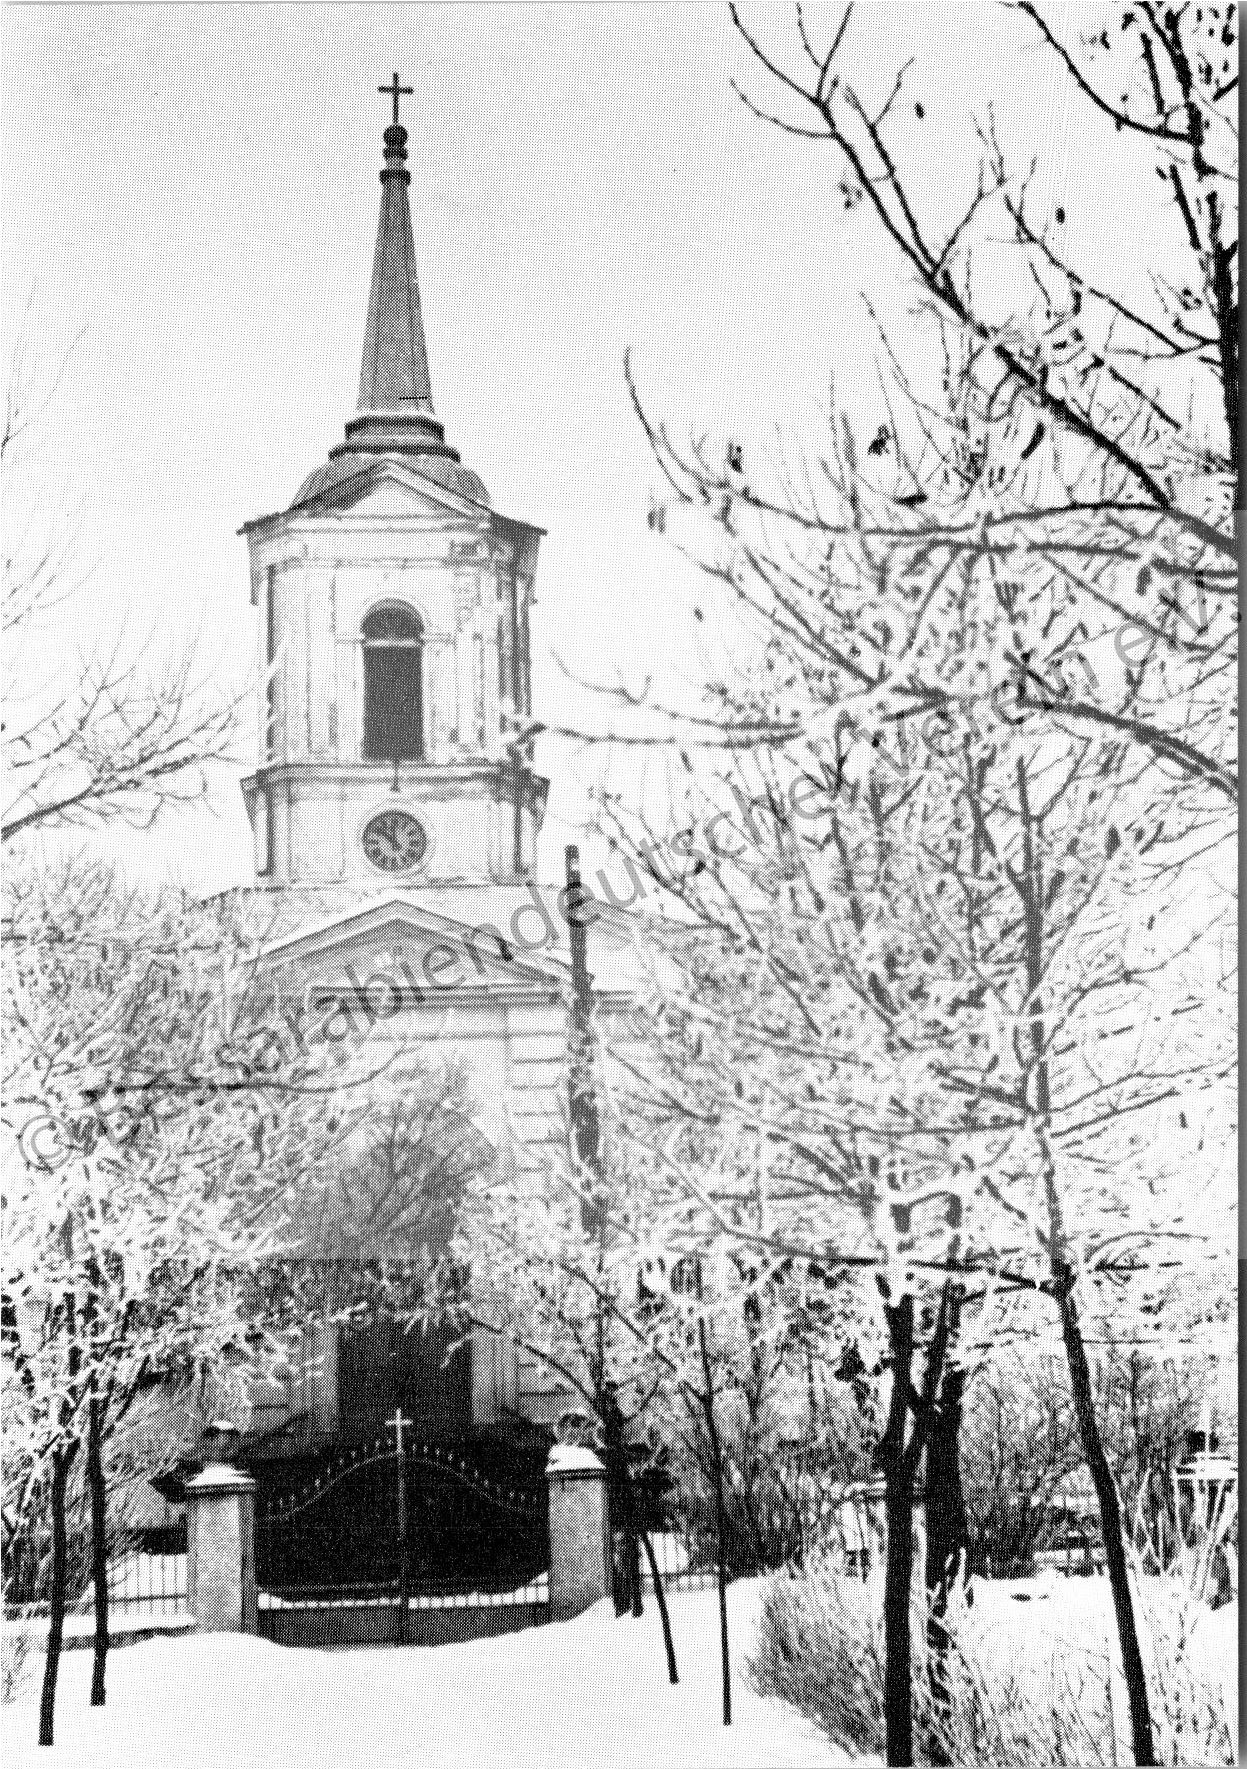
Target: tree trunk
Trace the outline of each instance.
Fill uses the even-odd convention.
[[[959,1441],[964,1375],[960,1368],[950,1368],[943,1374],[938,1411],[931,1423],[926,1453],[925,1511],[926,1531],[925,1582],[928,1606],[927,1639],[929,1654],[929,1676],[935,1723],[927,1746],[932,1763],[949,1763],[948,1735],[953,1706],[948,1664],[951,1641],[945,1619],[950,1595],[968,1561],[969,1535],[959,1459]]]
[[[66,1514],[66,1488],[75,1445],[53,1451],[50,1496],[52,1532],[52,1563],[49,1628],[40,1705],[39,1745],[51,1747],[54,1742],[54,1717],[57,1682],[63,1638],[63,1627],[66,1603],[68,1566]]]
[[[926,1359],[922,1395],[915,1393],[912,1376],[915,1317],[914,1296],[904,1294],[896,1305],[885,1305],[892,1365],[892,1385],[886,1427],[875,1454],[884,1475],[887,1536],[884,1606],[885,1660],[884,1697],[887,1764],[906,1768],[913,1763],[912,1691],[910,1604],[913,1564],[914,1482],[936,1408],[950,1338],[956,1323],[958,1297],[951,1283],[945,1282]],[[912,1409],[914,1416],[913,1432],[906,1443],[907,1420]]]
[[[641,1618],[644,1612],[639,1538],[634,1528],[630,1528],[625,1534],[625,1550],[628,1561],[628,1568],[631,1596],[631,1615],[635,1618]]]
[[[717,1579],[720,1633],[723,1725],[732,1725],[729,1640],[726,1593],[727,1578],[725,1561],[726,1517],[723,1487],[723,1458],[714,1412],[714,1391],[705,1330],[704,1318],[698,1318],[698,1334],[705,1388],[701,1396],[711,1451],[716,1517]]]
[[[913,1299],[908,1296],[884,1310],[889,1332],[892,1378],[887,1423],[875,1455],[885,1481],[886,1550],[884,1610],[885,1671],[884,1678],[884,1710],[887,1765],[912,1764],[911,1644],[909,1626],[910,1587],[912,1576],[912,1466],[905,1454],[905,1433],[908,1414],[913,1350]]]
[[[678,1684],[678,1674],[672,1634],[664,1589],[648,1532],[642,1529],[640,1536],[650,1568],[654,1591],[662,1626],[670,1683]]]
[[[1106,1562],[1121,1650],[1131,1723],[1133,1755],[1137,1766],[1152,1766],[1156,1761],[1145,1674],[1128,1575],[1120,1503],[1095,1414],[1091,1380],[1077,1309],[1069,1283],[1069,1272],[1062,1272],[1059,1293],[1062,1332],[1081,1441],[1098,1500]]]
[[[1133,1752],[1136,1765],[1149,1766],[1156,1763],[1144,1669],[1129,1586],[1119,1500],[1097,1422],[1090,1374],[1073,1291],[1073,1277],[1065,1252],[1066,1241],[1054,1162],[1047,1140],[1051,1114],[1051,1090],[1047,1027],[1043,1011],[1045,966],[1043,877],[1034,849],[1034,823],[1030,808],[1025,760],[1019,756],[1016,766],[1023,839],[1023,885],[1021,893],[1026,923],[1026,955],[1032,1048],[1035,1056],[1035,1127],[1043,1152],[1052,1273],[1080,1438],[1097,1496],[1131,1718]]]
[[[887,1765],[906,1769],[913,1763],[910,1613],[913,1549],[913,1480],[906,1463],[899,1462],[885,1473],[885,1504],[887,1539],[884,1603],[885,1675],[884,1701]]]
[[[105,1682],[107,1657],[109,1645],[108,1575],[106,1489],[102,1452],[104,1401],[94,1397],[90,1404],[87,1452],[87,1473],[90,1499],[95,1632],[90,1706],[104,1706],[106,1697]]]
[[[636,1521],[622,1420],[610,1392],[598,1400],[598,1412],[603,1424],[603,1447],[612,1530],[617,1527],[623,1543],[619,1575],[614,1582],[613,1598],[616,1616],[630,1614],[637,1616],[643,1613],[639,1590],[639,1549],[636,1536]]]

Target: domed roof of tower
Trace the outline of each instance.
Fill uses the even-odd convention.
[[[380,175],[382,199],[374,256],[356,414],[346,424],[344,441],[331,451],[329,460],[305,479],[290,508],[332,500],[337,489],[383,457],[397,459],[461,496],[488,507],[489,496],[479,476],[461,464],[459,452],[445,441],[444,427],[434,412],[408,198],[407,131],[395,120],[384,132],[384,165]]]

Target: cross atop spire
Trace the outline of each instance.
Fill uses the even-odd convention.
[[[393,101],[393,126],[399,126],[399,98],[403,95],[413,95],[413,88],[400,85],[398,73],[394,72],[391,85],[382,85],[377,89],[380,94],[391,97]]]

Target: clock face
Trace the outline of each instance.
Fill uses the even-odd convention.
[[[421,824],[407,812],[399,810],[386,810],[373,817],[365,827],[362,838],[363,851],[371,863],[383,871],[392,872],[409,870],[419,864],[427,848],[427,837]]]

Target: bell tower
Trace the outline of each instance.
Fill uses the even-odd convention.
[[[261,712],[257,766],[242,787],[253,831],[256,879],[267,886],[511,884],[530,878],[548,784],[532,768],[529,622],[540,529],[495,512],[481,479],[463,464],[434,408],[408,198],[407,131],[398,121],[398,75],[380,91],[393,99],[394,119],[384,132],[381,204],[367,313],[357,409],[325,463],[306,479],[288,509],[247,523],[252,603],[259,610],[257,660]]]

